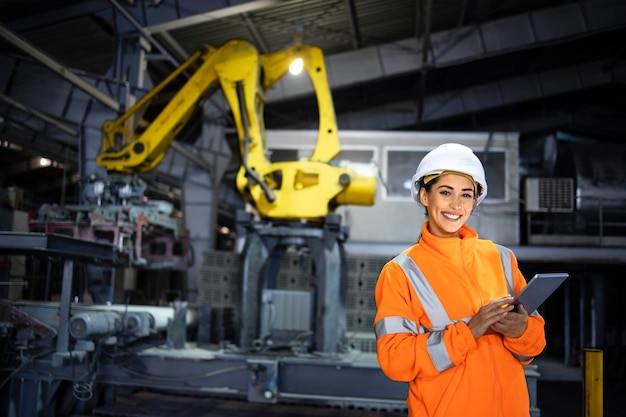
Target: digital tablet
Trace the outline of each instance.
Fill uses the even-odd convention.
[[[514,303],[515,311],[517,311],[517,306],[520,302],[529,314],[533,312],[542,305],[549,296],[569,277],[569,273],[541,273],[535,275],[515,298]]]

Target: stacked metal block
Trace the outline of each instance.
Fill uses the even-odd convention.
[[[373,325],[376,309],[374,298],[374,288],[380,271],[388,259],[384,257],[358,256],[348,254],[346,258],[347,262],[347,284],[346,311],[347,329],[346,336],[350,347],[365,352],[375,352],[375,343]],[[241,296],[239,273],[240,262],[238,253],[213,251],[205,252],[198,282],[198,303],[210,306],[214,316],[231,322],[213,321],[213,325],[223,329],[212,330],[212,334],[223,337],[231,333],[229,330],[231,326],[236,326]],[[277,282],[277,289],[300,291],[312,291],[315,278],[311,258],[307,253],[288,252],[281,261]]]

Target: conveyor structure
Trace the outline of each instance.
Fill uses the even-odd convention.
[[[0,252],[16,254],[24,253],[56,257],[65,263],[62,299],[58,302],[2,301],[3,340],[13,347],[15,367],[3,384],[8,400],[7,417],[61,416],[66,411],[85,413],[97,406],[112,401],[123,392],[146,390],[156,392],[195,396],[209,396],[272,404],[291,403],[384,410],[404,410],[407,384],[389,380],[380,370],[374,353],[351,349],[329,352],[279,348],[271,349],[240,348],[231,344],[215,345],[198,343],[193,336],[202,328],[207,312],[200,308],[181,303],[164,306],[110,305],[87,305],[74,302],[71,297],[73,261],[103,264],[119,264],[116,249],[107,244],[85,242],[64,236],[4,233],[0,234]],[[529,366],[527,374],[534,402],[535,398],[537,371]]]

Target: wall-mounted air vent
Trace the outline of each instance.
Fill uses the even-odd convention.
[[[525,185],[526,212],[574,212],[574,198],[575,194],[573,178],[527,178]]]

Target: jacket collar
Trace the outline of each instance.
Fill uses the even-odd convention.
[[[428,221],[422,227],[422,233],[418,243],[420,247],[439,259],[440,261],[460,265],[466,264],[468,262],[472,261],[475,253],[475,247],[478,239],[478,235],[473,229],[464,224],[459,231],[459,237],[445,238],[438,237],[432,234],[428,229]]]

